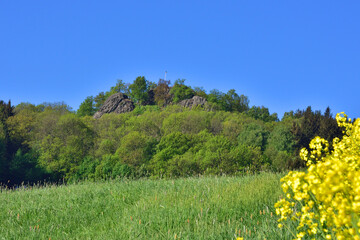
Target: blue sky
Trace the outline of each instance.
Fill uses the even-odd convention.
[[[315,109],[324,111],[327,106],[331,107],[333,113],[344,111],[352,117],[360,117],[359,91],[360,87],[360,1],[208,1],[141,1],[41,0],[30,1],[20,0],[5,0],[0,2],[0,100],[10,100],[16,105],[21,102],[39,103],[64,101],[76,110],[82,101],[88,96],[97,94],[101,91],[106,91],[120,79],[130,83],[139,75],[156,82],[168,71],[168,79],[173,80],[184,78],[189,86],[202,86],[208,91],[215,88],[225,92],[232,88],[250,98],[250,105],[263,105],[282,116],[285,111],[303,109],[310,105]]]

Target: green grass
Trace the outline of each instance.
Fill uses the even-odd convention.
[[[281,196],[280,181],[282,174],[262,173],[262,174],[239,177],[207,177],[167,180],[114,180],[99,182],[85,182],[69,185],[40,187],[12,190],[3,190],[0,194],[0,239],[133,239],[234,239],[240,235],[246,239],[288,239],[292,238],[286,230],[278,229],[275,215],[273,205]]]

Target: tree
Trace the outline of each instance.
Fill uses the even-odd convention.
[[[137,131],[132,131],[122,139],[121,144],[116,153],[120,158],[122,162],[130,166],[133,166],[138,167],[145,163],[151,158],[151,154],[148,153],[152,151],[146,151],[150,149],[147,149],[147,148],[152,141],[144,134]]]
[[[173,87],[171,88],[170,93],[173,97],[173,102],[176,103],[180,102],[181,100],[188,99],[192,98],[195,94],[194,90],[184,84],[185,80],[186,79],[179,79],[177,80],[176,80]]]
[[[263,126],[258,123],[254,122],[244,126],[244,128],[240,133],[238,137],[238,141],[240,145],[241,144],[249,146],[258,147],[263,151],[265,147],[269,133]]]
[[[248,110],[249,108],[249,102],[248,97],[247,97],[243,95],[239,96],[236,92],[235,89],[230,89],[223,97],[221,101],[221,105],[222,104],[225,111],[234,111],[243,112]]]
[[[7,104],[4,101],[0,100],[0,122],[5,123],[6,119],[9,117],[14,115],[14,108],[11,104],[11,103],[10,99]]]
[[[194,92],[196,96],[199,96],[204,98],[207,99],[207,95],[205,89],[202,87],[194,87]]]
[[[162,80],[164,79],[159,79],[158,83],[155,89],[154,90],[154,99],[157,105],[161,107],[168,105],[171,101],[170,86],[170,81]]]
[[[141,105],[143,102],[147,101],[149,97],[148,94],[148,82],[145,78],[144,76],[138,76],[134,81],[129,87],[130,92],[130,96],[132,100]]]
[[[341,128],[337,126],[336,121],[331,115],[330,108],[327,108],[323,116],[320,111],[312,111],[311,106],[308,106],[306,110],[304,111],[297,110],[294,116],[300,120],[294,121],[291,130],[295,138],[296,144],[296,149],[298,153],[301,148],[309,146],[310,141],[315,137],[319,136],[326,139],[330,144],[330,150],[332,147],[332,138],[337,137],[339,138],[343,136]],[[299,166],[304,166],[304,162],[299,160]]]
[[[14,147],[14,151],[17,151],[20,147],[26,153],[30,149],[29,145],[32,139],[33,135],[33,131],[36,118],[39,113],[33,104],[26,107],[22,107],[21,110],[16,107],[15,109],[17,113],[13,116],[9,117],[6,122],[8,129],[10,139]]]
[[[4,128],[2,123],[0,121],[0,183],[4,183],[7,181],[8,167],[8,163],[6,159],[6,148],[5,137],[5,133]]]
[[[269,109],[263,106],[259,107],[260,106],[253,106],[253,107],[249,109],[246,113],[250,116],[254,118],[254,119],[258,119],[263,121],[266,122],[278,121],[278,118],[276,113],[274,113],[270,115],[269,110]]]
[[[129,94],[129,84],[124,83],[123,80],[117,80],[117,82],[115,86],[111,87],[110,91],[105,94],[108,97],[112,95],[112,94],[119,93],[123,93],[127,95]]]
[[[192,143],[191,139],[188,135],[178,132],[174,132],[162,138],[157,146],[157,150],[155,154],[150,161],[150,168],[155,175],[161,175],[167,173],[167,168],[169,167],[168,163],[171,159],[177,155],[182,155],[191,147]]]
[[[291,153],[294,151],[295,141],[293,134],[292,135],[291,130],[288,126],[281,124],[282,125],[277,125],[270,134],[267,143],[267,147],[273,147],[278,151],[285,151],[289,153]]]
[[[8,126],[7,123],[7,119],[12,116],[14,115],[14,108],[11,104],[11,103],[10,99],[7,104],[4,101],[0,100],[0,162],[1,160],[0,167],[1,167],[0,172],[2,175],[1,174],[0,179],[4,184],[10,177],[9,171],[9,167],[11,160],[12,156],[15,152],[16,150],[13,144],[10,139]]]
[[[81,116],[93,116],[95,114],[96,110],[94,102],[94,97],[92,96],[88,96],[81,104],[79,107],[79,109],[77,111],[77,115]]]
[[[304,147],[309,145],[311,139],[318,135],[320,124],[321,115],[320,111],[317,111],[313,112],[311,108],[311,106],[308,106],[306,110],[301,112],[302,117],[300,123],[301,124],[298,124],[294,122],[292,129],[292,131],[295,137],[297,145],[297,149],[300,150],[300,148]],[[301,113],[298,110],[299,114]]]
[[[215,136],[211,138],[205,143],[204,142],[204,147],[198,152],[197,157],[199,158],[200,166],[203,171],[210,171],[213,173],[220,173],[220,164],[229,156],[225,156],[230,152],[232,146],[231,142],[226,138],[222,136]]]
[[[91,153],[94,141],[94,131],[85,125],[81,118],[76,117],[74,114],[67,114],[60,117],[55,124],[55,128],[51,133],[44,136],[38,144],[40,153],[39,160],[40,165],[50,172],[52,172],[57,179],[64,177],[68,179],[76,172],[84,157]]]
[[[38,159],[38,155],[36,151],[32,150],[26,153],[23,152],[21,148],[19,148],[16,152],[10,164],[10,171],[13,184],[21,184],[22,182],[33,183],[37,181],[41,181],[45,179],[46,175],[43,169],[39,168],[37,163]]]
[[[43,112],[47,110],[51,111],[55,111],[61,114],[66,114],[70,112],[72,112],[72,108],[64,102],[63,101],[61,102],[52,102],[54,103],[49,102],[45,102],[36,106],[38,112]]]
[[[236,92],[235,89],[230,89],[226,94],[216,89],[210,90],[210,94],[208,94],[207,99],[209,102],[213,103],[218,106],[221,110],[235,112],[233,111],[243,112],[248,110],[249,108],[249,101],[248,97],[243,95],[239,96]]]
[[[208,96],[207,100],[212,103],[220,105],[220,103],[224,95],[225,94],[220,91],[216,89],[212,89],[214,90],[211,90],[209,95]]]
[[[324,114],[321,118],[319,129],[319,136],[323,137],[324,138],[329,142],[331,147],[330,149],[332,149],[332,141],[335,137],[340,138],[342,137],[342,131],[340,127],[339,128],[336,121],[333,117],[331,113],[330,107],[327,107]]]
[[[295,143],[295,138],[291,132],[289,127],[283,124],[281,124],[276,126],[270,134],[267,143],[266,149],[264,153],[267,158],[271,161],[273,169],[278,171],[286,169],[291,168],[296,164],[297,164],[296,160],[298,160],[294,157],[295,147],[294,149]]]
[[[104,92],[100,92],[97,96],[95,96],[94,100],[95,104],[95,108],[97,112],[104,103],[106,99],[106,97]]]

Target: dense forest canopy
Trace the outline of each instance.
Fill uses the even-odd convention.
[[[248,97],[238,93],[232,88],[226,94],[216,89],[207,93],[203,88],[187,86],[184,79],[176,80],[173,85],[167,80],[160,79],[157,84],[149,81],[144,76],[138,76],[130,85],[120,80],[108,91],[87,97],[76,112],[64,103],[47,103],[36,105],[29,103],[21,103],[14,107],[10,102],[0,101],[0,182],[10,185],[47,180],[54,181],[65,180],[113,178],[118,177],[172,177],[202,174],[240,174],[245,171],[257,171],[266,170],[279,171],[304,167],[298,155],[300,149],[307,146],[313,137],[320,136],[330,141],[335,137],[341,137],[342,133],[328,107],[323,114],[319,111],[313,111],[310,106],[305,110],[289,111],[279,120],[276,113],[270,114],[269,109],[263,106],[250,106]],[[136,107],[132,112],[117,114],[112,113],[103,115],[99,120],[92,117],[110,96],[116,93],[126,94],[134,103]],[[198,96],[208,100],[205,105],[192,108],[181,107],[178,102]]]

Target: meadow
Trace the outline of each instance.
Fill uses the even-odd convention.
[[[126,179],[106,180],[95,182],[85,181],[73,184],[24,187],[13,190],[2,189],[0,196],[0,239],[230,239],[235,239],[239,237],[246,239],[292,239],[293,237],[287,229],[279,229],[274,207],[274,203],[281,197],[282,193],[279,180],[285,174],[261,173],[260,174],[231,177],[226,176],[218,177],[199,177],[172,179],[160,179],[154,180],[148,179],[130,180]]]

